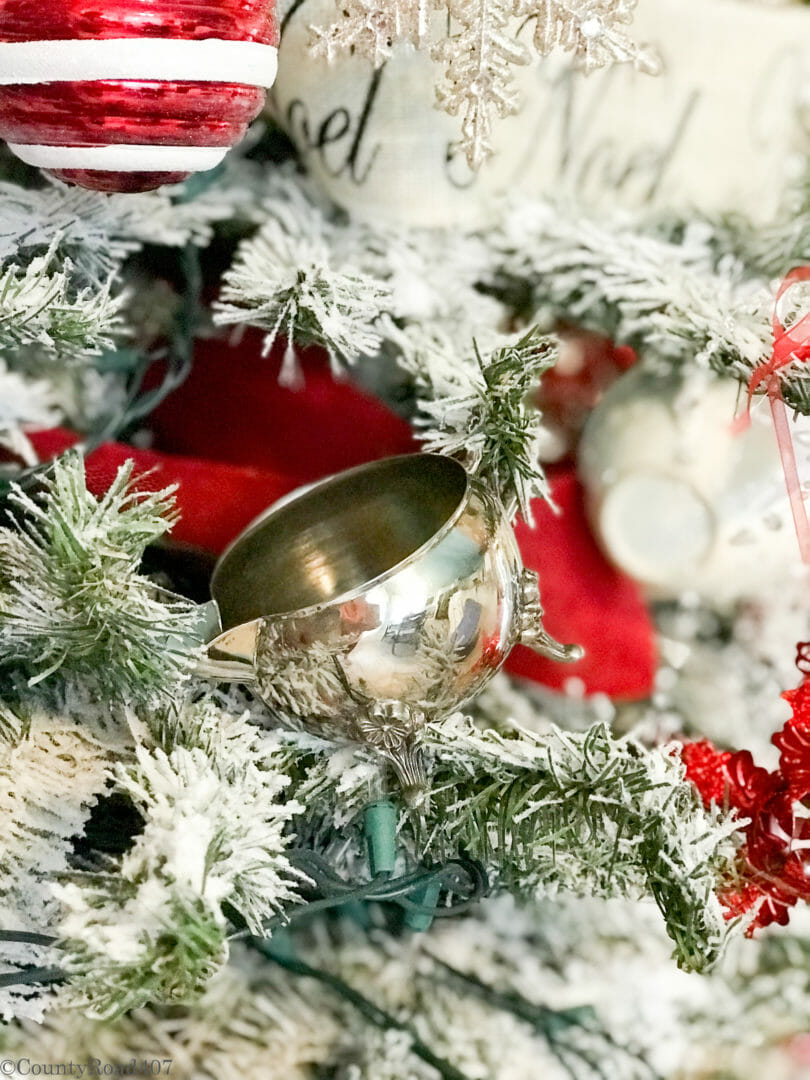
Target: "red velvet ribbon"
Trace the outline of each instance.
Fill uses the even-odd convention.
[[[779,305],[786,292],[797,283],[810,280],[810,266],[801,266],[791,270],[782,281],[775,299],[772,319],[773,337],[773,349],[770,359],[759,364],[753,371],[748,383],[746,412],[743,417],[743,427],[749,423],[752,397],[758,387],[765,381],[795,528],[803,562],[810,566],[810,524],[804,502],[788,416],[777,372],[794,361],[806,362],[810,357],[810,311],[788,328],[783,325],[779,316]]]

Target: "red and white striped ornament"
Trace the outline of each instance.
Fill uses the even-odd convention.
[[[66,181],[102,191],[143,191],[184,179],[193,172],[213,168],[239,140],[264,103],[265,89],[272,85],[276,71],[278,34],[273,0],[0,0],[0,135],[21,160],[43,168]]]

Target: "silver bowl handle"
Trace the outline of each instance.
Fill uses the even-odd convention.
[[[565,662],[574,662],[584,657],[584,649],[579,644],[562,644],[552,637],[543,627],[542,618],[544,611],[540,600],[539,581],[538,575],[535,571],[524,569],[521,576],[521,592],[519,620],[519,642],[531,648],[540,654],[556,661]]]

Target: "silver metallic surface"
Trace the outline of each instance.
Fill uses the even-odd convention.
[[[512,528],[498,499],[451,458],[418,454],[383,460],[345,472],[289,496],[252,523],[218,561],[211,591],[220,611],[224,631],[209,646],[212,674],[221,660],[223,677],[232,678],[239,669],[270,705],[371,745],[393,762],[405,788],[419,787],[421,766],[412,748],[413,734],[430,717],[447,714],[477,693],[500,667],[514,644],[520,640],[546,655],[561,660],[577,659],[581,650],[555,642],[543,631],[536,575],[523,568]]]

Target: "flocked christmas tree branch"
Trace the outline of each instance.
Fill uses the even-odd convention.
[[[220,321],[249,323],[271,330],[270,340],[286,325],[288,338],[323,344],[336,357],[351,358],[337,336],[337,326],[354,335],[357,353],[393,347],[413,373],[413,352],[434,338],[443,344],[428,355],[437,366],[431,377],[439,385],[448,379],[446,368],[474,355],[471,338],[493,337],[492,327],[505,328],[515,316],[551,327],[559,320],[576,323],[636,347],[643,361],[668,367],[705,366],[747,382],[754,367],[769,355],[774,286],[767,276],[784,272],[774,254],[789,232],[793,239],[788,261],[801,260],[810,226],[810,209],[789,205],[785,219],[759,229],[667,221],[625,214],[599,219],[537,199],[521,198],[504,204],[498,224],[480,234],[430,230],[403,233],[345,220],[303,193],[291,179],[278,178],[268,208],[274,246],[262,235],[244,242],[228,282]],[[800,364],[783,372],[786,401],[800,411],[810,413],[810,396]],[[440,247],[445,281],[452,266],[451,303],[428,299],[448,289],[426,290],[438,262],[430,257]],[[375,281],[381,290],[369,308],[369,290]],[[311,236],[319,236],[318,255],[313,257]],[[309,297],[319,295],[318,307]]]
[[[113,345],[113,335],[120,325],[118,317],[122,300],[113,300],[106,285],[96,290],[81,288],[76,291],[72,277],[72,265],[68,260],[60,270],[54,266],[54,251],[53,246],[46,255],[33,259],[25,269],[16,264],[6,265],[0,278],[0,343],[4,352],[13,352],[25,346],[37,345],[67,360],[74,360],[86,353],[96,353]]]
[[[109,294],[101,281],[113,262],[121,284],[126,280],[126,255],[146,241],[206,243],[219,220],[235,214],[244,232],[263,222],[257,234],[245,239],[225,280],[217,318],[223,323],[255,324],[290,341],[283,377],[296,379],[294,344],[320,343],[341,366],[361,355],[400,355],[412,379],[415,373],[402,331],[448,343],[454,368],[474,358],[474,340],[483,354],[500,347],[494,329],[512,327],[516,318],[552,326],[555,320],[576,321],[636,346],[643,361],[676,366],[706,364],[746,382],[753,367],[769,352],[773,278],[807,257],[810,213],[801,192],[786,206],[785,217],[759,229],[743,222],[685,222],[627,215],[599,220],[536,200],[521,199],[505,208],[496,227],[480,232],[384,229],[349,221],[322,204],[300,180],[284,170],[258,173],[249,161],[233,160],[216,188],[183,200],[158,194],[107,199],[58,187],[34,192],[10,185],[4,234],[19,244],[16,268],[7,266],[7,314],[0,318],[0,346],[5,342],[0,438],[30,459],[19,424],[69,415],[98,409],[91,396],[110,393],[111,374],[66,391],[63,356],[92,375],[100,351],[122,343],[123,298],[118,285]],[[810,412],[810,399],[801,365],[782,373],[786,400],[802,412]],[[439,387],[446,378],[447,348],[434,349],[428,380]],[[531,458],[534,430],[526,433],[525,456]],[[427,424],[427,439],[445,435]],[[161,225],[172,214],[173,229]]]
[[[423,429],[424,450],[459,457],[498,491],[506,507],[517,509],[531,522],[530,499],[547,496],[547,487],[539,462],[538,445],[541,433],[542,414],[531,404],[530,394],[544,372],[553,366],[557,358],[557,342],[533,329],[483,353],[478,343],[473,340],[467,356],[459,355],[457,344],[437,334],[429,335],[412,334],[395,335],[402,348],[402,365],[413,375],[418,411],[413,421],[418,435]]]
[[[500,734],[476,729],[467,719],[456,717],[428,727],[427,744],[434,759],[430,800],[404,821],[412,858],[443,861],[465,852],[481,860],[497,888],[534,898],[562,889],[599,895],[649,895],[660,905],[680,961],[687,967],[709,967],[721,953],[728,930],[714,892],[735,846],[729,841],[736,828],[734,821],[707,817],[698,804],[677,758],[665,750],[645,750],[631,740],[614,739],[601,724],[584,735],[555,734],[542,740],[525,733]],[[287,768],[295,778],[304,771],[293,787],[317,836],[319,816],[357,822],[357,813],[383,783],[369,764],[350,771],[347,763],[326,761],[330,745],[290,734],[285,737],[292,758]]]
[[[126,349],[135,355],[168,329],[175,300],[159,289],[149,298],[143,298],[144,280],[129,288],[128,262],[146,243],[170,247],[205,246],[213,236],[213,223],[231,216],[234,205],[203,189],[192,201],[180,190],[131,196],[107,195],[68,187],[55,182],[36,188],[0,181],[0,443],[30,466],[34,455],[22,431],[23,425],[44,426],[67,419],[83,428],[109,418],[110,410],[122,409]],[[144,324],[143,314],[148,306],[150,331]]]
[[[96,684],[104,695],[117,700],[149,700],[173,687],[187,668],[188,638],[196,623],[195,607],[182,599],[162,592],[137,572],[144,549],[168,531],[174,519],[172,488],[155,493],[139,493],[132,485],[132,464],[123,466],[101,502],[86,490],[83,463],[77,454],[58,460],[42,484],[43,495],[36,500],[18,491],[11,498],[14,516],[12,524],[0,529],[0,665],[24,673],[32,686],[58,672]]]
[[[662,910],[680,962],[689,967],[709,967],[722,950],[727,931],[713,892],[732,845],[727,842],[736,828],[732,820],[709,819],[699,811],[678,759],[665,749],[645,750],[632,740],[614,739],[605,726],[596,725],[583,736],[558,732],[545,739],[480,732],[467,722],[447,722],[429,733],[436,757],[433,789],[435,824],[428,831],[428,849],[442,856],[449,850],[466,850],[492,867],[502,885],[517,894],[541,896],[558,887],[598,895],[652,895]]]
[[[748,1070],[774,1059],[757,1056],[790,1033],[787,1016],[810,1016],[810,1002],[801,965],[807,951],[800,939],[783,937],[749,943],[712,976],[687,975],[672,968],[667,940],[655,932],[655,913],[643,904],[582,901],[559,896],[534,911],[521,912],[505,901],[489,902],[470,918],[438,922],[429,936],[400,939],[345,919],[325,934],[297,935],[293,955],[355,988],[380,1009],[412,1023],[423,1042],[469,1076],[542,1074],[586,1080],[617,1073],[628,1080],[650,1080],[651,1070],[669,1076],[671,1061],[682,1055],[697,1063],[716,1062],[721,1054],[742,1052]],[[274,1080],[306,1080],[315,1067],[341,1068],[349,1061],[358,1080],[399,1080],[404,1076],[435,1080],[435,1072],[424,1072],[407,1036],[369,1023],[335,992],[261,961],[258,955],[234,948],[231,964],[219,971],[198,1001],[136,1011],[112,1021],[92,1020],[75,1011],[53,1010],[42,1023],[0,1028],[0,1048],[10,1056],[25,1054],[33,1060],[79,1061],[105,1054],[113,1061],[155,1057],[155,1049],[206,1080],[233,1080],[253,1073]],[[581,1044],[597,1056],[595,1068],[578,1067],[572,1052]],[[535,1019],[559,1016],[552,1037],[540,1033]],[[489,989],[484,994],[443,968],[443,962]],[[563,1050],[569,1069],[558,1071],[554,1043]]]
[[[506,211],[495,243],[502,257],[500,269],[522,290],[530,286],[530,305],[550,319],[561,318],[607,334],[619,342],[634,345],[643,360],[676,367],[692,363],[747,378],[754,366],[768,353],[772,295],[762,278],[747,276],[741,263],[729,258],[716,258],[709,229],[688,228],[677,241],[659,238],[651,222],[646,231],[623,217],[599,222],[585,215],[560,216],[552,205],[520,201]]]
[[[296,371],[293,343],[318,344],[325,348],[336,370],[359,355],[377,352],[382,340],[374,325],[384,309],[391,292],[365,272],[351,265],[335,245],[340,233],[326,215],[319,213],[308,197],[289,181],[278,187],[282,198],[267,199],[265,224],[251,240],[240,248],[235,262],[224,278],[220,302],[216,307],[216,320],[223,324],[250,323],[266,331],[265,348],[268,352],[279,334],[287,337],[288,351],[281,380],[294,383]]]
[[[36,344],[74,362],[112,346],[122,330],[121,312],[127,297],[121,291],[120,271],[125,260],[147,243],[181,247],[189,243],[204,245],[212,238],[212,222],[228,215],[228,205],[207,199],[185,203],[162,192],[131,196],[107,196],[54,183],[36,190],[6,183],[0,183],[0,268],[3,274],[0,292],[0,354],[13,354],[21,345]],[[111,291],[114,280],[118,287]]]
[[[361,812],[389,783],[383,758],[291,730],[263,731],[217,696],[184,702],[179,677],[190,651],[188,609],[151,592],[134,567],[145,542],[163,532],[170,509],[166,494],[142,495],[128,491],[129,471],[123,469],[107,497],[98,504],[84,489],[80,463],[74,457],[57,465],[40,504],[20,495],[15,505],[30,518],[22,530],[5,530],[0,616],[7,676],[17,680],[19,708],[30,710],[41,685],[45,702],[57,703],[68,738],[94,766],[87,771],[89,792],[101,793],[108,778],[134,813],[135,829],[118,857],[89,853],[81,868],[65,863],[63,836],[53,858],[34,865],[25,838],[41,817],[38,802],[7,805],[20,839],[14,881],[32,874],[45,898],[39,908],[45,923],[20,929],[55,932],[60,941],[60,968],[70,978],[65,993],[100,1015],[200,992],[227,957],[227,927],[233,916],[256,934],[294,898],[307,873],[295,869],[295,844],[316,845],[342,820],[349,826],[340,845],[321,849],[337,874],[364,877]],[[428,727],[425,745],[432,763],[431,795],[419,810],[403,812],[402,853],[415,866],[471,855],[482,861],[495,887],[535,898],[560,888],[603,895],[651,894],[661,907],[682,963],[697,968],[713,963],[726,935],[712,892],[723,870],[735,824],[700,808],[670,753],[615,739],[599,726],[585,736],[555,735],[548,739],[481,731],[459,717]],[[28,749],[42,758],[39,771],[63,772],[58,742]],[[4,739],[12,760],[25,730],[10,712]],[[95,707],[69,689],[76,676],[96,691]],[[45,734],[52,722],[43,717],[35,728]],[[112,770],[107,763],[113,748],[118,762]],[[64,688],[48,690],[48,678]]]

